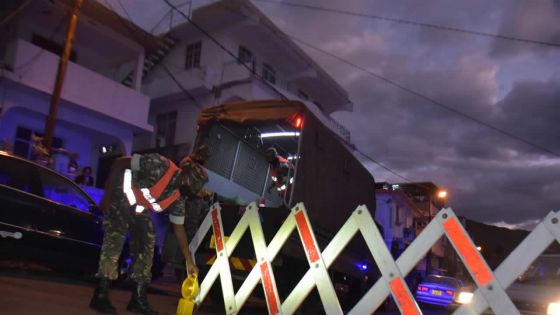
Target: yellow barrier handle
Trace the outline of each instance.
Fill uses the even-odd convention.
[[[182,286],[181,291],[183,298],[187,299],[188,300],[194,300],[198,294],[199,288],[198,281],[196,273],[195,275],[189,275],[183,282]]]
[[[194,300],[198,294],[199,290],[197,275],[190,275],[183,281],[181,289],[181,293],[183,298],[180,299],[177,310],[177,315],[191,315],[194,310]]]

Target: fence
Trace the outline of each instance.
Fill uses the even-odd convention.
[[[219,275],[227,314],[236,314],[243,306],[260,281],[263,286],[269,314],[293,314],[316,286],[326,314],[343,314],[328,272],[329,267],[357,233],[361,233],[381,273],[381,277],[347,314],[372,314],[390,294],[403,315],[423,314],[403,279],[428,252],[442,236],[446,236],[465,265],[477,286],[472,302],[457,309],[453,314],[481,314],[489,307],[497,314],[520,314],[504,290],[554,241],[560,242],[560,213],[552,212],[528,235],[493,273],[456,216],[450,208],[441,210],[399,258],[394,261],[368,209],[364,206],[358,207],[321,253],[304,205],[300,203],[295,206],[269,244],[266,244],[256,204],[251,203],[228,239],[224,239],[220,204],[214,204],[190,244],[190,252],[196,252],[211,227],[215,238],[216,260],[200,285],[200,291],[194,302],[200,305]],[[284,301],[280,300],[271,264],[295,229],[297,229],[309,263],[309,269],[293,290]],[[257,262],[237,292],[234,292],[229,261],[230,256],[247,230],[250,230]]]

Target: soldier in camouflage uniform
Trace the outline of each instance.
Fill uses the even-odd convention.
[[[155,236],[154,225],[148,209],[138,211],[138,204],[131,206],[130,198],[126,193],[125,170],[130,170],[131,176],[129,184],[135,187],[151,187],[158,184],[168,171],[173,163],[164,157],[158,154],[135,155],[131,157],[119,158],[114,164],[106,186],[105,194],[101,203],[101,208],[105,215],[103,223],[104,231],[104,240],[101,250],[98,273],[100,280],[90,304],[91,308],[106,313],[114,313],[115,309],[108,298],[108,292],[110,281],[117,278],[118,261],[125,241],[125,233],[129,231],[130,241],[130,252],[133,262],[131,278],[137,283],[127,310],[142,314],[157,314],[148,303],[146,295],[146,290],[151,278],[151,271],[155,242]],[[201,188],[193,179],[191,168],[181,161],[181,169],[174,172],[156,202],[163,204],[167,197],[174,201],[165,208],[169,211],[169,218],[182,253],[186,260],[186,266],[190,274],[199,273],[188,247],[188,243],[183,226],[185,218],[184,197],[198,193]],[[206,146],[202,146],[191,155],[193,160],[202,162],[208,158],[208,150]],[[170,197],[177,196],[179,191],[181,196],[176,199]]]
[[[204,161],[197,158],[196,153],[184,158],[181,162],[182,169],[189,187],[193,188],[184,192],[186,207],[186,213],[189,220],[186,220],[184,225],[186,233],[188,239],[192,239],[206,215],[208,211],[210,203],[215,195],[208,191],[204,186],[208,181],[208,175],[203,165]],[[185,276],[184,271],[185,265],[183,261],[183,257],[175,243],[175,238],[168,232],[166,237],[163,255],[162,257],[165,262],[172,264],[175,268],[176,276],[181,283]]]

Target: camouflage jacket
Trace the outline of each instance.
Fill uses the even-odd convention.
[[[169,166],[170,161],[166,158],[156,153],[151,153],[149,154],[134,154],[131,159],[132,181],[132,185],[141,188],[148,188],[153,186],[166,172]],[[185,217],[185,205],[184,198],[180,197],[166,209],[169,213],[169,218],[172,223],[177,224],[183,224]],[[158,200],[163,200],[172,194],[176,189],[176,182],[181,171],[177,171]]]

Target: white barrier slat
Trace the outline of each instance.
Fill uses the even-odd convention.
[[[281,303],[277,289],[276,283],[272,266],[268,259],[266,243],[260,220],[256,203],[252,202],[245,211],[248,212],[249,218],[250,229],[256,254],[257,262],[261,272],[261,281],[265,295],[269,314],[273,315],[281,313]]]
[[[443,236],[444,232],[442,228],[437,221],[433,220],[424,229],[402,254],[400,256],[397,260],[397,265],[403,274],[408,274],[428,252],[432,248],[433,244]],[[353,315],[370,314],[377,310],[390,293],[389,285],[381,281],[377,281],[374,285],[360,300],[352,309],[349,313],[349,315]]]
[[[200,293],[195,302],[200,304],[219,275],[221,281],[227,314],[236,314],[245,303],[260,279],[265,289],[269,314],[293,314],[315,286],[318,290],[327,314],[342,314],[341,308],[327,270],[357,233],[361,233],[381,272],[382,276],[348,314],[372,314],[389,295],[393,295],[402,314],[422,314],[405,283],[403,277],[410,272],[440,238],[445,235],[473,277],[478,286],[471,304],[460,307],[454,314],[480,314],[490,307],[498,314],[520,314],[504,291],[554,240],[560,242],[560,213],[550,213],[522,242],[493,273],[451,209],[443,209],[396,261],[392,258],[371,215],[365,206],[358,207],[321,254],[310,222],[303,204],[296,205],[267,248],[256,204],[250,204],[226,243],[224,240],[223,227],[221,220],[221,207],[214,205],[188,246],[194,255],[211,226],[216,237],[216,251],[217,259],[200,286]],[[279,298],[271,264],[296,228],[306,253],[310,268],[282,305]],[[257,262],[238,292],[234,293],[229,261],[229,257],[248,228],[251,232]]]
[[[326,314],[342,314],[342,310],[337,297],[336,292],[328,274],[327,268],[321,255],[321,252],[316,240],[306,212],[305,206],[301,203],[299,203],[292,209],[299,235],[307,257],[310,268],[313,272],[314,279],[317,289],[325,310]]]
[[[490,268],[482,256],[458,219],[451,209],[447,208],[440,211],[440,216],[435,217],[444,228],[445,233],[460,258],[471,275],[477,286],[483,290],[484,294],[482,295],[496,314],[509,314],[513,315],[520,314],[500,283],[496,279]]]
[[[510,286],[520,274],[524,272],[534,260],[544,252],[549,245],[556,239],[546,226],[546,222],[551,222],[554,217],[558,218],[558,214],[551,212],[547,216],[512,252],[498,267],[494,273],[497,280],[501,283],[502,287],[506,288]],[[454,315],[481,314],[490,306],[484,298],[485,292],[479,288],[474,293],[473,300],[470,304],[462,306],[454,312]]]
[[[225,305],[225,310],[227,314],[232,314],[238,312],[235,302],[235,297],[230,268],[229,263],[229,257],[224,236],[224,231],[221,216],[221,208],[219,205],[211,209],[213,225],[212,224],[215,237],[216,253],[217,258],[215,264],[219,269],[220,278]]]
[[[189,249],[192,255],[194,256],[194,254],[198,249],[202,243],[204,239],[204,238],[212,226],[212,220],[210,212],[209,211],[196,233],[190,241],[189,245]]]
[[[327,268],[329,268],[332,264],[358,231],[358,229],[353,220],[349,218],[335,236],[322,253],[323,259]],[[282,311],[286,314],[293,314],[309,294],[315,286],[312,270],[310,269],[305,274],[303,278],[298,283],[293,291],[288,296],[282,305]]]
[[[280,228],[267,248],[267,261],[274,261],[280,250],[295,229],[296,225],[294,217],[290,214],[280,227]],[[238,305],[244,304],[250,294],[254,290],[260,279],[260,270],[259,265],[255,265],[246,279],[241,286],[236,297],[236,301],[242,301],[243,303]]]
[[[370,251],[378,267],[382,274],[382,278],[391,288],[391,292],[401,313],[407,315],[413,315],[422,314],[420,309],[407,286],[400,270],[397,266],[385,244],[384,240],[366,206],[360,206],[352,215],[363,236]]]

